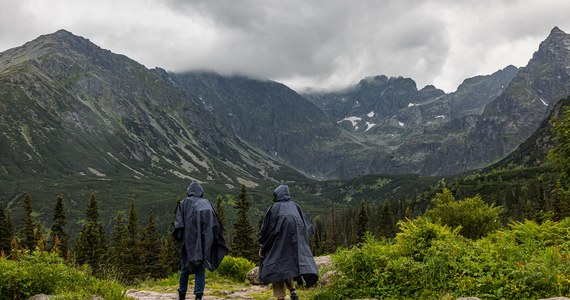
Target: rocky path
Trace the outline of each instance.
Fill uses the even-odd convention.
[[[219,291],[214,294],[221,294],[213,297],[212,294],[212,290],[206,289],[203,299],[207,300],[240,299],[249,299],[253,300],[256,299],[248,295],[265,293],[269,288],[265,286],[252,286],[238,290],[231,290]],[[140,290],[127,290],[127,296],[139,300],[177,300],[179,296],[175,293],[163,293],[150,291]],[[192,300],[195,298],[191,293],[187,295],[187,299]]]

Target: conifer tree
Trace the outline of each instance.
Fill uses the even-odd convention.
[[[552,195],[553,221],[559,221],[567,217],[570,217],[570,192],[562,187],[560,180],[559,179],[556,183],[555,189],[552,190]]]
[[[328,231],[326,231],[326,238],[325,236],[326,244],[326,248],[328,253],[333,253],[340,244],[339,234],[338,232],[339,224],[337,224],[337,216],[336,211],[334,205],[331,208],[331,215],[330,226],[328,226]]]
[[[60,256],[65,257],[68,249],[68,235],[65,228],[67,223],[66,217],[63,206],[63,199],[61,195],[58,195],[56,199],[56,204],[54,210],[53,219],[53,223],[51,227],[51,232],[52,248],[54,244],[55,246],[56,236],[59,240],[59,250]]]
[[[11,231],[9,230],[8,219],[3,206],[3,204],[0,200],[0,252],[2,252],[3,251],[5,255],[9,253],[10,249],[10,244],[12,237]]]
[[[161,263],[161,255],[163,246],[160,235],[156,227],[152,211],[149,211],[149,214],[147,223],[143,230],[141,241],[141,249],[143,250],[142,257],[143,274],[150,278],[163,278],[166,274],[164,266]]]
[[[170,233],[163,240],[163,251],[161,256],[162,258],[162,264],[165,268],[167,274],[178,271],[180,268],[180,245],[174,238]],[[176,214],[177,205],[173,211],[172,220],[169,225],[168,232],[173,232],[174,228],[174,221]]]
[[[255,261],[256,257],[257,244],[254,243],[253,234],[253,229],[249,221],[248,214],[251,204],[249,200],[245,186],[242,184],[236,205],[237,213],[237,219],[234,224],[234,237],[232,243],[231,252],[233,256],[242,257]]]
[[[123,211],[118,211],[115,220],[115,227],[112,234],[111,242],[109,248],[109,255],[110,261],[113,267],[116,271],[122,275],[124,275],[126,258],[128,253],[127,240],[127,231],[125,217]]]
[[[7,231],[10,237],[11,236],[13,240],[14,236],[14,229],[11,214],[8,210],[6,213],[6,221]]]
[[[22,222],[22,228],[19,234],[19,244],[21,248],[28,249],[30,251],[34,251],[38,241],[36,233],[36,225],[32,215],[33,212],[31,199],[27,192],[24,196],[24,200],[23,204],[24,210],[24,214]]]
[[[362,199],[359,206],[356,218],[355,235],[354,244],[361,244],[364,240],[365,235],[368,230],[368,226],[369,218],[368,208],[365,200],[363,199]]]
[[[216,200],[216,213],[219,219],[223,229],[225,230],[225,227],[226,223],[224,210],[223,205],[223,199],[221,195],[217,195]]]
[[[95,193],[92,193],[87,207],[86,218],[77,239],[74,250],[77,264],[81,265],[86,264],[90,266],[96,276],[100,273],[104,255],[106,251],[106,246],[103,226],[99,218],[99,212]]]
[[[139,229],[138,218],[135,210],[134,199],[131,200],[128,222],[127,220],[127,235],[126,239],[127,243],[127,254],[125,258],[125,279],[129,282],[133,281],[141,272],[142,268],[141,264],[141,260],[140,233]]]
[[[397,231],[396,222],[394,218],[392,209],[390,204],[387,200],[386,202],[384,202],[380,216],[381,219],[380,234],[382,237],[391,238],[395,237]]]

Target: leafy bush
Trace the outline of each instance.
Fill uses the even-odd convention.
[[[66,299],[87,299],[94,295],[98,295],[108,300],[115,299],[127,299],[124,295],[124,288],[115,282],[99,280],[89,275],[89,269],[78,269],[73,267],[67,266],[61,258],[56,254],[36,251],[32,254],[27,254],[23,255],[21,260],[17,261],[0,257],[0,295],[5,299],[26,299],[37,294],[46,294],[59,295]]]
[[[434,222],[439,220],[444,224],[453,227],[457,227],[462,226],[459,232],[462,236],[473,239],[477,239],[500,228],[501,224],[500,219],[502,208],[492,205],[488,205],[478,196],[467,198],[457,201],[446,187],[442,193],[437,195],[433,202],[435,206],[433,209],[426,211],[425,216]]]
[[[246,274],[256,266],[252,262],[244,258],[240,257],[225,256],[221,263],[219,267],[216,271],[220,276],[228,278],[238,282],[242,282],[246,280]]]
[[[402,231],[394,241],[376,241],[370,235],[360,248],[341,249],[332,257],[337,271],[332,284],[316,294],[313,299],[345,299],[366,298],[389,299],[436,299],[475,296],[485,299],[538,299],[570,294],[570,218],[557,222],[546,222],[540,225],[531,221],[510,224],[510,228],[494,232],[478,240],[470,240],[458,235],[457,230],[429,221],[425,217],[400,223]]]

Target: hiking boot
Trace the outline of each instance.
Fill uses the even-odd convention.
[[[179,296],[178,300],[185,300],[186,292],[182,292],[180,291],[178,292]]]
[[[299,300],[299,298],[297,294],[296,293],[292,293],[290,297],[291,297],[291,300]]]
[[[203,294],[196,294],[195,297],[196,300],[202,300]]]

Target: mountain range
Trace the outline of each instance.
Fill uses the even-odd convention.
[[[253,79],[242,76],[225,76],[203,71],[175,73],[159,68],[150,69],[123,55],[115,54],[65,30],[42,36],[21,46],[0,53],[0,198],[12,206],[24,191],[43,192],[42,197],[69,189],[82,192],[70,193],[71,198],[86,197],[94,189],[106,191],[116,198],[142,197],[150,206],[160,206],[161,198],[175,201],[191,177],[208,183],[214,192],[223,194],[243,184],[264,195],[279,182],[303,183],[332,178],[347,179],[366,174],[397,174],[448,175],[486,166],[503,158],[534,133],[560,98],[570,96],[570,36],[555,26],[525,67],[508,66],[491,74],[466,79],[455,92],[447,93],[431,85],[418,89],[413,79],[380,75],[365,78],[353,86],[338,91],[298,93],[278,82]]]

